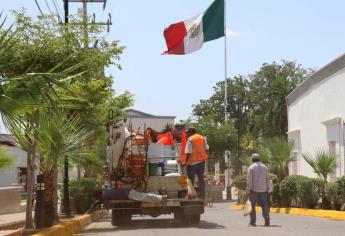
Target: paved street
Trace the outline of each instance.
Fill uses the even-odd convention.
[[[77,235],[86,235],[84,236],[99,235],[144,236],[159,235],[170,236],[193,236],[244,235],[283,236],[287,235],[318,236],[335,236],[344,235],[345,221],[332,221],[327,219],[308,217],[279,214],[271,214],[271,227],[263,227],[263,218],[258,213],[258,218],[257,227],[248,227],[249,218],[243,216],[241,211],[229,210],[229,203],[217,203],[211,207],[207,207],[205,214],[202,215],[201,221],[198,227],[180,227],[174,223],[171,216],[167,216],[156,218],[137,216],[132,217],[132,225],[125,227],[112,227],[110,221],[110,215],[90,225],[82,232]]]

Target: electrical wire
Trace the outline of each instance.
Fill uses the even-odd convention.
[[[58,16],[61,22],[63,22],[62,19],[61,15],[62,16],[65,14],[62,14],[62,12],[59,6],[56,2],[57,1],[53,0],[53,3],[54,7],[58,14]]]
[[[36,1],[38,0],[35,0],[35,2],[42,16],[44,16],[43,12],[42,11],[38,2]]]
[[[45,0],[45,2],[49,11],[51,15],[53,14],[47,1],[48,0]]]

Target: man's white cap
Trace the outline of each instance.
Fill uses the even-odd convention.
[[[260,160],[260,155],[257,153],[253,153],[255,154],[252,154],[251,158],[253,159],[251,160]]]

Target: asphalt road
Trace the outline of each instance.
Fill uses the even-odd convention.
[[[263,219],[259,212],[257,218],[257,227],[248,227],[249,218],[243,216],[241,211],[233,210],[229,210],[230,203],[216,203],[211,207],[205,207],[205,213],[202,215],[200,225],[196,227],[180,227],[173,221],[172,216],[167,215],[156,218],[152,218],[147,216],[133,216],[131,225],[124,227],[115,227],[111,226],[111,221],[110,214],[102,219],[89,225],[86,229],[77,235],[83,235],[87,236],[96,235],[146,236],[200,236],[241,235],[245,236],[249,235],[278,236],[292,235],[309,236],[338,236],[345,235],[345,221],[332,221],[327,219],[310,217],[279,214],[271,214],[271,227],[263,227]]]

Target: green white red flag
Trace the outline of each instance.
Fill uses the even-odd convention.
[[[182,55],[191,53],[198,50],[202,47],[204,42],[206,42],[217,39],[225,35],[224,10],[225,12],[224,1],[226,0],[215,0],[208,8],[205,12],[201,14],[190,19],[173,24],[167,27],[164,31],[164,35],[168,49],[162,54],[173,54]]]

